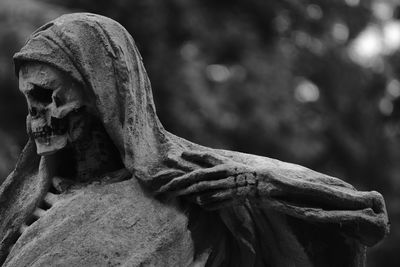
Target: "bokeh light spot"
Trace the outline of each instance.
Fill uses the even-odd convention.
[[[392,53],[400,47],[400,22],[396,21],[392,21],[385,23],[385,24],[383,28],[383,39],[385,46],[385,51],[383,52],[387,53],[385,54]]]
[[[387,116],[389,116],[393,111],[394,106],[393,105],[392,101],[391,101],[387,98],[382,98],[379,102],[378,106],[381,113]]]
[[[362,32],[354,41],[350,47],[350,55],[353,60],[364,66],[369,65],[371,60],[380,55],[383,49],[383,44],[379,30],[376,26],[370,26]]]
[[[295,43],[299,46],[302,47],[307,47],[311,41],[311,40],[310,36],[306,33],[302,31],[296,31],[294,34]]]
[[[189,60],[195,58],[198,54],[199,50],[197,46],[194,44],[190,42],[187,42],[181,47],[180,52],[181,56],[186,60]]]
[[[291,22],[290,21],[289,17],[283,13],[281,14],[279,14],[274,20],[275,27],[278,32],[282,33],[288,30],[289,30]]]
[[[355,6],[359,5],[360,0],[345,0],[345,3],[350,6]]]
[[[392,79],[387,85],[386,90],[388,94],[394,98],[396,98],[400,96],[400,82],[396,79]]]
[[[388,20],[392,18],[393,16],[393,9],[391,5],[387,2],[381,1],[374,1],[372,4],[372,10],[375,17],[382,20]]]
[[[314,20],[318,20],[322,18],[323,17],[323,13],[321,8],[317,5],[313,4],[307,6],[306,10],[308,17]]]
[[[314,102],[318,100],[320,96],[320,92],[318,87],[313,83],[310,81],[306,79],[301,79],[298,83],[295,89],[294,94],[295,98],[300,102],[304,103],[309,102]]]
[[[224,65],[216,64],[211,64],[206,67],[206,74],[208,79],[215,82],[224,82],[229,79],[231,74],[229,68]]]
[[[332,28],[332,35],[335,40],[339,42],[345,42],[348,40],[349,34],[349,30],[347,26],[343,23],[339,22],[335,22]]]

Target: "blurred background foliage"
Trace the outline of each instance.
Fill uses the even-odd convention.
[[[300,164],[346,180],[362,190],[378,190],[384,195],[392,224],[391,235],[383,242],[369,251],[368,266],[398,266],[400,259],[400,14],[397,0],[333,0],[329,1],[295,0],[218,0],[166,0],[162,1],[150,0],[0,0],[0,183],[12,168],[26,140],[25,121],[26,109],[24,99],[17,89],[17,80],[13,74],[12,54],[18,51],[33,30],[44,23],[62,14],[77,11],[93,12],[113,18],[125,26],[135,39],[152,82],[158,114],[165,127],[173,133],[204,145],[262,155]]]

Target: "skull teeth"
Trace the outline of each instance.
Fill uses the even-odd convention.
[[[65,133],[66,132],[66,128],[65,127],[55,128],[57,127],[43,126],[45,127],[40,127],[35,129],[32,133],[34,138],[44,137],[48,137],[52,135],[60,135]]]

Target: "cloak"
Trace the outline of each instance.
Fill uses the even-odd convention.
[[[152,198],[151,191],[163,182],[157,179],[157,173],[173,171],[179,168],[170,160],[180,161],[183,151],[194,151],[215,154],[247,166],[269,168],[283,181],[299,188],[312,187],[322,194],[311,200],[301,196],[291,197],[291,188],[282,188],[288,197],[272,198],[256,203],[248,200],[243,203],[212,212],[206,211],[183,198],[170,203],[166,201],[165,205],[174,205],[185,212],[188,219],[188,228],[192,236],[194,247],[193,257],[201,262],[201,266],[365,266],[365,248],[379,242],[388,232],[388,219],[383,198],[378,192],[359,192],[350,185],[335,178],[330,178],[303,167],[264,157],[224,150],[219,150],[201,146],[174,135],[165,130],[157,117],[152,95],[151,85],[139,53],[131,36],[121,25],[109,18],[89,13],[75,13],[62,16],[44,25],[33,33],[23,48],[14,56],[16,75],[22,62],[35,61],[51,65],[83,84],[87,94],[94,100],[98,114],[108,134],[119,152],[125,167],[132,175],[131,180],[140,181],[140,186],[149,192],[148,197]],[[34,141],[30,138],[17,163],[15,169],[0,187],[0,263],[4,263],[10,250],[18,239],[19,228],[43,199],[49,187],[49,181],[53,175],[51,157],[36,155]],[[212,228],[216,234],[214,240],[203,238],[206,230]],[[326,205],[326,199],[337,199],[341,198],[333,205]],[[199,169],[203,166],[192,165],[187,171]]]

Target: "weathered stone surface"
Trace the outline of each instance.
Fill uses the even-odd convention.
[[[128,266],[162,266],[166,264],[170,266],[186,266],[193,261],[193,243],[188,228],[186,215],[171,205],[166,205],[148,196],[137,183],[135,179],[109,184],[93,184],[72,190],[60,195],[55,195],[54,205],[44,212],[40,219],[25,230],[14,246],[4,266],[118,266],[124,264]]]
[[[341,180],[292,164],[264,157],[229,151],[212,149],[195,144],[167,132],[158,120],[152,97],[151,86],[138,51],[129,33],[115,21],[98,15],[83,13],[62,16],[38,29],[14,58],[21,89],[27,98],[29,107],[35,106],[44,115],[47,105],[32,104],[33,84],[40,81],[34,74],[53,77],[44,95],[56,96],[57,88],[50,85],[59,82],[65,89],[68,80],[77,85],[67,95],[66,102],[74,98],[76,90],[82,90],[82,101],[77,105],[79,112],[73,108],[60,117],[68,121],[69,128],[67,132],[44,131],[34,135],[31,129],[38,115],[34,112],[28,115],[27,126],[30,138],[15,169],[0,188],[0,265],[9,266],[240,266],[365,266],[365,247],[378,243],[388,233],[388,221],[383,197],[377,192],[360,192]],[[65,134],[67,143],[51,142],[54,134]],[[55,99],[48,100],[48,105],[56,105]],[[50,129],[54,126],[44,118]]]

